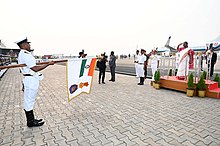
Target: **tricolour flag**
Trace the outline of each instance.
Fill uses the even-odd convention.
[[[92,83],[94,71],[96,64],[96,58],[76,58],[78,59],[74,59],[68,60],[67,65],[67,83],[68,101],[69,101],[84,92],[85,93],[90,93],[91,87],[92,87]]]

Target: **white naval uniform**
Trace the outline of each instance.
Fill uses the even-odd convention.
[[[138,68],[138,63],[135,63],[135,64],[136,77],[138,77],[138,70],[137,72]],[[138,56],[136,53],[135,58],[135,62],[138,62],[139,53]]]
[[[35,102],[36,96],[38,91],[39,83],[40,78],[43,78],[39,76],[39,73],[37,73],[30,69],[31,68],[35,66],[36,66],[36,61],[33,55],[29,52],[25,50],[21,49],[21,50],[18,56],[18,63],[21,64],[26,64],[26,66],[21,68],[21,71],[23,75],[27,74],[32,76],[25,76],[23,77],[24,91],[24,109],[27,111],[33,110],[33,109]]]
[[[154,82],[154,75],[157,70],[159,58],[157,55],[152,55],[151,58],[151,63],[152,75],[152,79]]]
[[[138,77],[144,77],[144,62],[146,61],[146,57],[143,53],[142,55],[139,55],[138,58],[138,62],[137,73]]]

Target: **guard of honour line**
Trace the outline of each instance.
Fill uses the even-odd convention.
[[[214,51],[212,42],[210,45],[204,52],[197,52],[195,53],[192,49],[188,48],[188,42],[182,42],[184,43],[180,43],[177,47],[177,53],[174,54],[169,57],[161,56],[157,55],[157,49],[153,49],[149,54],[146,54],[146,50],[142,49],[141,49],[139,54],[139,50],[136,50],[136,53],[134,57],[134,61],[136,73],[136,77],[140,77],[140,82],[137,84],[142,86],[146,77],[146,69],[150,61],[150,64],[152,72],[152,79],[154,82],[154,76],[156,71],[159,70],[163,73],[163,70],[168,69],[168,72],[163,75],[169,75],[169,71],[172,70],[176,76],[177,79],[182,80],[186,80],[188,75],[189,75],[189,69],[193,70],[194,68],[197,77],[199,77],[200,71],[203,71],[203,61],[205,58],[207,68],[206,72],[208,73],[206,79],[213,79],[214,67],[217,61],[217,55]],[[165,63],[169,63],[166,66]],[[196,59],[195,61],[193,60]]]
[[[33,111],[39,86],[39,81],[43,79],[43,75],[39,71],[43,70],[49,66],[59,62],[67,62],[68,69],[67,70],[67,76],[71,78],[68,79],[68,93],[69,101],[83,92],[89,93],[91,88],[93,74],[96,66],[99,70],[99,77],[98,84],[105,84],[105,79],[106,63],[108,62],[110,67],[111,77],[109,81],[115,82],[116,57],[113,50],[108,60],[105,53],[100,55],[96,58],[87,58],[85,52],[80,52],[78,59],[70,61],[68,60],[63,60],[46,62],[36,63],[36,60],[32,54],[31,45],[27,38],[25,38],[16,42],[20,49],[18,57],[18,65],[4,66],[0,66],[0,69],[7,68],[11,68],[20,67],[20,70],[23,75],[24,95],[24,110],[26,117],[28,127],[33,127],[42,126],[44,123],[43,119],[36,119]],[[217,55],[214,51],[211,43],[208,49],[202,53],[202,55],[198,53],[196,57],[194,57],[195,53],[192,49],[188,48],[188,44],[189,43],[185,42],[178,45],[177,49],[178,51],[175,55],[174,59],[171,57],[169,58],[168,71],[171,69],[175,71],[176,78],[179,80],[187,80],[189,73],[189,69],[195,68],[195,72],[197,77],[203,68],[202,59],[206,58],[207,67],[207,79],[213,78],[214,66],[217,60]],[[140,80],[138,85],[144,85],[144,81],[147,76],[147,65],[151,62],[152,78],[153,82],[155,77],[155,72],[158,70],[163,71],[165,59],[157,54],[157,49],[154,49],[147,55],[146,50],[142,49],[140,51],[136,49],[136,53],[134,57],[134,60],[136,75]],[[78,68],[77,72],[73,70],[74,67]],[[194,63],[194,58],[198,60]],[[172,64],[170,67],[170,63]],[[72,66],[73,68],[69,68]]]

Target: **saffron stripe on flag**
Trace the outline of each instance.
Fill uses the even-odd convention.
[[[85,66],[87,59],[83,59],[81,65],[80,73],[79,77],[83,76],[84,72]]]
[[[89,72],[88,71],[88,76],[93,76],[94,71],[96,62],[96,58],[92,58],[90,65]]]

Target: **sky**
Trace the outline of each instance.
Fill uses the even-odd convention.
[[[77,55],[83,49],[90,56],[99,54],[105,52],[108,54],[113,51],[117,54],[134,54],[136,49],[144,48],[148,52],[156,47],[163,47],[170,35],[171,37],[170,46],[177,46],[180,42],[189,41],[189,46],[200,45],[205,45],[206,42],[214,39],[220,35],[220,13],[219,8],[220,4],[220,0],[0,0],[0,38],[8,48],[18,48],[14,42],[26,37],[31,41],[31,47],[35,50],[34,55],[64,54],[67,55]]]

